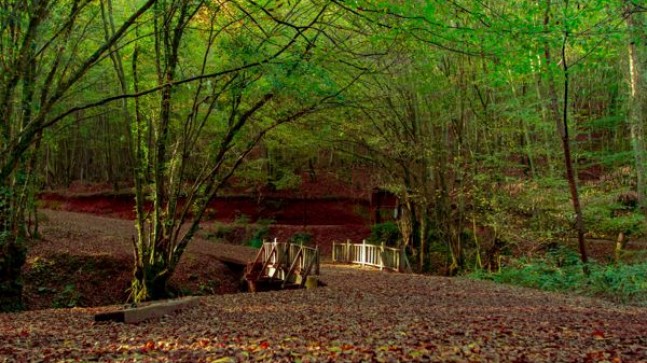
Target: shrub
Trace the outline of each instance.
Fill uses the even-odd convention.
[[[289,242],[295,244],[300,244],[305,245],[307,246],[311,244],[313,239],[313,235],[307,232],[296,232],[289,238]]]
[[[246,245],[258,248],[262,245],[262,240],[268,235],[270,225],[275,221],[271,219],[260,219],[255,223],[251,223],[249,218],[241,213],[233,223],[229,224],[224,224],[219,222],[215,222],[213,232],[209,232],[204,235],[207,239],[218,241],[223,241],[229,243]]]
[[[644,306],[647,306],[647,262],[630,265],[623,264],[602,266],[598,265],[592,268],[588,283],[588,289],[592,295],[601,296],[612,296],[614,301],[629,302]]]
[[[514,265],[502,267],[498,273],[488,273],[484,271],[478,271],[470,275],[472,278],[490,280],[500,283],[504,283],[552,291],[573,292],[586,295],[600,297],[617,302],[629,303],[647,306],[647,262],[632,265],[624,264],[605,265],[591,262],[588,266],[590,272],[588,276],[583,271],[583,267],[576,252],[565,248],[560,248],[546,254],[545,258],[532,260],[518,259]]]
[[[212,238],[220,240],[230,241],[233,239],[235,232],[235,226],[219,223],[215,223],[215,231],[206,235],[207,239],[212,239]]]
[[[243,224],[249,224],[251,220],[249,216],[243,213],[237,213],[233,223],[238,225]]]
[[[256,226],[252,232],[252,235],[248,243],[249,246],[255,248],[260,248],[263,244],[263,240],[267,235],[269,232],[269,226]]]
[[[631,191],[618,191],[603,193],[594,189],[590,188],[583,191],[584,217],[586,226],[588,226],[590,237],[597,238],[615,239],[619,233],[623,233],[634,238],[638,238],[645,235],[645,216],[636,209],[634,204],[638,195]],[[617,198],[612,196],[614,192],[618,193]]]
[[[401,235],[398,227],[396,223],[392,222],[387,222],[383,223],[372,225],[371,234],[368,241],[373,243],[378,244],[384,243],[389,246],[395,246],[400,238],[401,240]]]
[[[63,291],[56,295],[56,297],[51,305],[55,308],[71,308],[77,306],[81,297],[81,295],[77,289],[75,284],[71,283],[65,285]]]
[[[259,248],[263,245],[263,240],[269,233],[270,226],[275,222],[271,219],[259,219],[254,226],[250,224],[246,226],[246,234],[251,236],[248,241],[248,245],[255,248]]]

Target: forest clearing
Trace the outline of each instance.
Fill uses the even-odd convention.
[[[647,309],[569,294],[551,293],[476,280],[395,273],[364,267],[323,264],[320,279],[328,286],[310,290],[240,293],[238,275],[214,257],[219,256],[251,260],[257,252],[253,248],[196,238],[171,282],[188,293],[204,294],[197,305],[173,314],[134,325],[109,322],[94,323],[94,315],[116,309],[124,301],[131,274],[132,256],[130,244],[134,228],[131,221],[71,212],[43,210],[43,241],[31,247],[27,262],[25,302],[33,311],[0,315],[0,362],[59,362],[88,361],[111,362],[243,362],[248,361],[297,362],[418,361],[441,362],[647,362]]]
[[[0,361],[15,362],[235,362],[256,361],[289,362],[427,361],[434,362],[641,362],[647,361],[647,309],[620,305],[601,300],[458,278],[403,274],[350,266],[323,264],[320,278],[328,286],[310,290],[293,290],[258,293],[235,293],[237,281],[230,281],[232,290],[227,291],[225,280],[218,284],[227,294],[201,297],[197,305],[171,315],[137,324],[95,323],[93,315],[115,309],[115,305],[84,308],[46,309],[0,315]],[[65,212],[45,212],[53,226],[44,226],[43,232],[50,236],[33,254],[48,255],[41,248],[48,248],[52,252],[94,256],[121,255],[127,260],[133,256],[127,253],[133,226],[126,221]],[[177,281],[188,287],[207,283],[209,278],[228,276],[223,266],[208,256],[218,253],[252,259],[254,251],[247,247],[227,246],[198,239],[186,256],[187,268],[177,270]],[[127,268],[120,276],[93,276],[74,270],[69,276],[54,275],[72,282],[77,275],[78,297],[80,304],[111,294],[106,287],[128,283],[131,271]],[[131,261],[102,271],[117,273]],[[39,292],[27,286],[28,296]],[[194,282],[189,276],[193,271],[197,276]],[[43,302],[45,293],[35,300]]]

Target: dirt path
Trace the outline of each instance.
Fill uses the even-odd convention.
[[[132,240],[135,236],[136,232],[133,221],[93,215],[82,213],[48,210],[39,210],[45,217],[41,231],[44,237],[44,241],[32,247],[32,253],[38,253],[42,251],[63,252],[67,251],[79,254],[106,254],[114,256],[132,256],[133,252]],[[255,254],[254,249],[224,244],[215,244],[198,236],[192,240],[187,249],[187,253],[192,256],[199,254],[215,257],[222,256],[235,257],[244,261],[253,258]]]
[[[322,278],[329,286],[321,289],[202,297],[198,307],[155,321],[134,325],[93,322],[93,314],[108,308],[46,310],[0,315],[0,361],[15,362],[91,361],[150,362],[322,361],[326,362],[361,361],[393,362],[402,361],[471,362],[647,362],[647,309],[612,305],[598,300],[568,296],[462,279],[398,274],[329,265],[322,267]]]
[[[42,210],[43,219],[41,231],[43,238],[31,243],[23,276],[25,280],[24,295],[28,309],[42,309],[51,307],[82,306],[98,306],[125,302],[128,295],[127,291],[132,277],[133,255],[132,240],[136,232],[132,221],[71,212]],[[254,249],[222,243],[216,243],[197,237],[190,243],[171,281],[181,294],[206,294],[238,292],[240,274],[219,261],[220,257],[242,261],[252,260],[256,253]]]

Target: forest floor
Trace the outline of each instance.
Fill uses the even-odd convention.
[[[465,279],[391,273],[343,266],[323,265],[321,278],[328,286],[311,290],[295,290],[250,294],[231,294],[200,297],[198,305],[160,319],[133,325],[117,323],[94,323],[93,314],[109,311],[111,307],[42,310],[0,315],[0,362],[74,362],[78,361],[127,362],[239,362],[256,361],[279,362],[355,362],[364,361],[387,362],[412,361],[441,362],[647,362],[647,309],[617,305],[594,299],[545,292]]]
[[[133,255],[133,239],[136,234],[133,221],[72,212],[45,210],[39,210],[43,219],[40,231],[42,238],[31,242],[23,272],[25,283],[24,299],[29,310],[54,307],[93,306],[116,304],[126,301],[128,295],[127,291],[132,277]],[[222,257],[242,261],[252,260],[256,254],[256,250],[246,247],[214,242],[198,237],[190,243],[175,274],[169,283],[179,295],[235,293],[239,291],[241,272],[233,270],[217,258]]]
[[[131,237],[134,232],[132,221],[59,211],[43,211],[45,218],[42,231],[45,238],[31,246],[28,265],[27,301],[32,309],[72,305],[98,306],[108,304],[112,306],[59,309],[43,309],[11,314],[0,314],[0,362],[43,362],[90,361],[149,362],[340,361],[525,362],[647,362],[647,309],[613,304],[602,300],[552,293],[465,279],[391,273],[325,264],[321,276],[327,287],[311,290],[297,290],[250,294],[245,293],[203,296],[197,306],[160,319],[133,325],[93,322],[94,314],[114,309],[117,303],[104,300],[106,296],[122,295],[132,272]],[[236,274],[216,259],[223,255],[241,259],[254,257],[254,249],[197,239],[190,246],[173,283],[190,291],[210,293],[235,292],[238,286]]]

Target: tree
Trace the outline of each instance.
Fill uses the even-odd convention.
[[[103,42],[97,43],[84,30],[93,23],[96,4],[89,0],[60,1],[55,0],[9,2],[3,3],[3,10],[0,14],[0,61],[3,71],[0,77],[0,278],[0,309],[17,309],[21,303],[20,269],[24,262],[25,252],[23,241],[25,234],[24,214],[27,189],[33,175],[31,171],[38,144],[44,130],[59,122],[75,108],[66,102],[66,98],[80,90],[75,88],[102,59],[135,23],[137,19],[150,9],[156,0],[143,1],[137,9],[115,30],[114,34]]]
[[[622,19],[611,2],[529,2],[468,1],[454,4],[395,4],[360,2],[355,9],[360,16],[369,17],[388,32],[379,32],[382,38],[397,35],[402,43],[410,42],[408,46],[393,51],[403,53],[370,87],[362,91],[362,100],[375,100],[368,106],[355,104],[368,124],[367,130],[359,126],[353,140],[346,140],[355,153],[359,143],[371,151],[361,155],[387,170],[378,172],[385,186],[398,194],[405,210],[400,220],[406,244],[413,246],[418,254],[418,268],[422,269],[426,247],[436,238],[447,244],[453,268],[460,267],[465,256],[461,251],[469,244],[478,251],[476,220],[501,210],[495,200],[500,198],[502,185],[529,176],[537,181],[564,175],[564,190],[570,196],[574,217],[571,225],[578,238],[582,260],[587,261],[583,210],[578,189],[578,168],[585,163],[596,165],[608,159],[626,164],[626,158],[610,157],[597,149],[601,131],[590,126],[613,120],[614,126],[605,126],[604,132],[613,133],[604,142],[621,138],[625,130],[611,114],[618,113],[613,109],[616,95],[606,91],[620,84],[613,76],[619,60],[615,52],[619,49]],[[420,227],[427,224],[432,231],[439,227],[438,236],[419,238]],[[426,53],[434,55],[420,62],[430,67],[416,65],[424,46]],[[471,217],[474,226],[468,234],[466,219]],[[413,199],[422,204],[411,208]],[[417,137],[402,137],[413,131]],[[589,127],[593,129],[586,136],[583,131]],[[407,76],[407,66],[415,76]]]
[[[327,109],[337,107],[345,90],[367,71],[359,67],[351,68],[333,60],[333,55],[348,62],[347,44],[353,38],[341,26],[347,22],[332,2],[303,1],[283,8],[233,2],[224,5],[205,2],[171,1],[158,3],[153,21],[155,28],[154,50],[156,75],[160,89],[158,105],[137,99],[134,130],[135,150],[138,167],[136,177],[137,228],[138,235],[134,245],[136,260],[131,292],[132,299],[136,302],[168,296],[168,282],[192,238],[209,203],[265,135],[272,130]],[[182,87],[171,88],[181,69],[194,72],[195,83]],[[143,76],[134,61],[133,78],[136,93]],[[152,175],[149,181],[143,171],[152,159]],[[150,143],[144,135],[151,129],[153,137]],[[137,59],[140,49],[135,47],[133,58]],[[146,199],[152,202],[151,210],[146,209]],[[144,107],[151,109],[148,116],[142,112]],[[335,27],[343,29],[333,34]],[[198,53],[201,61],[194,62]],[[205,29],[196,32],[189,29]]]
[[[643,212],[647,212],[647,205],[645,199],[647,191],[645,149],[644,136],[645,138],[644,118],[647,113],[646,108],[647,99],[645,95],[645,64],[647,57],[644,46],[647,40],[647,36],[644,29],[645,25],[643,14],[637,4],[631,1],[626,1],[625,12],[625,21],[628,29],[629,39],[627,48],[628,54],[629,83],[630,87],[629,98],[629,115],[628,119],[630,127],[633,152],[635,161],[635,165],[637,180],[636,186],[638,198],[638,202]]]

